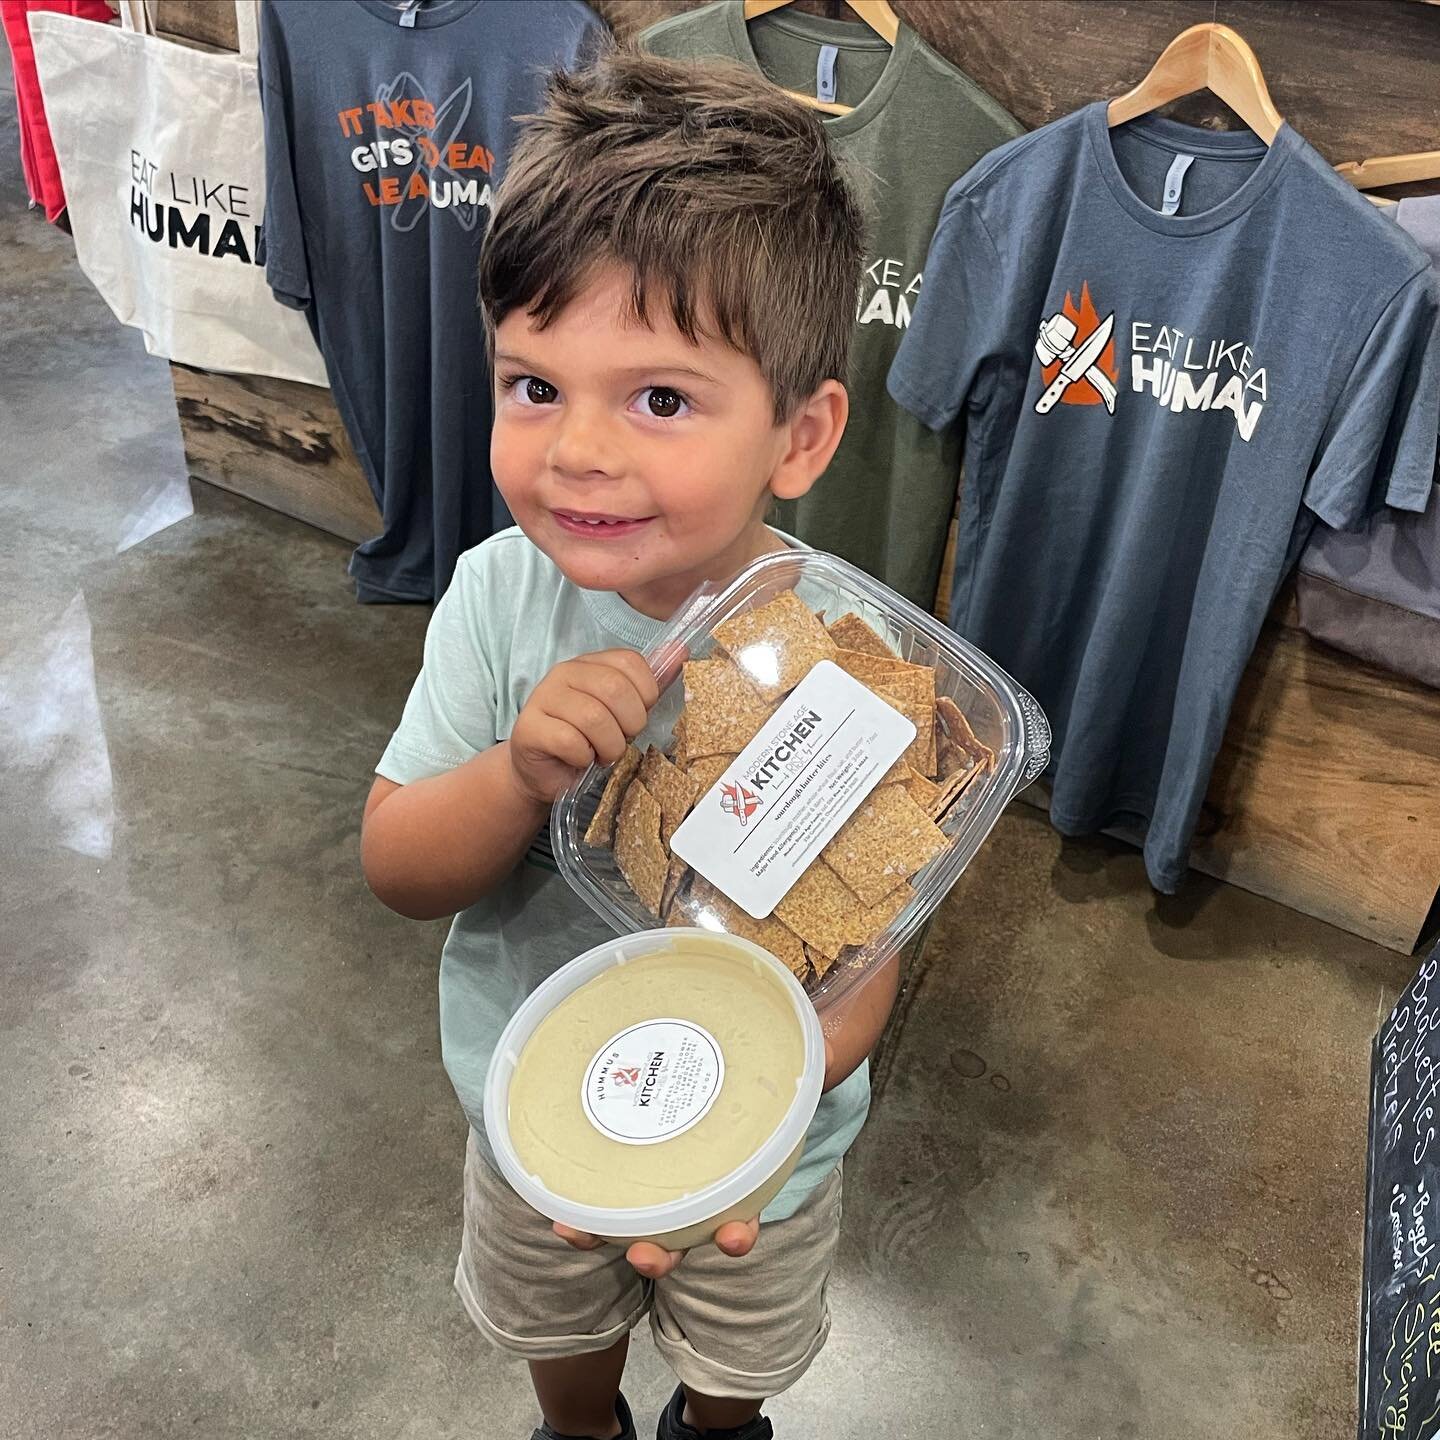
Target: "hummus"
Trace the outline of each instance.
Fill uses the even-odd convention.
[[[675,1202],[733,1173],[774,1134],[794,1101],[805,1064],[804,1033],[790,997],[776,973],[718,936],[677,936],[669,948],[610,968],[573,992],[539,1023],[520,1053],[508,1091],[508,1127],[516,1155],[524,1170],[553,1193],[575,1203],[622,1210]]]

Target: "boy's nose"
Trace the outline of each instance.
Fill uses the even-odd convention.
[[[571,405],[566,408],[561,417],[552,442],[550,461],[556,471],[575,477],[604,477],[618,475],[623,467],[622,453],[618,445],[614,422],[593,407]]]

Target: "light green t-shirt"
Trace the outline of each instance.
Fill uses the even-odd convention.
[[[400,722],[375,770],[400,785],[450,770],[509,736],[519,712],[538,683],[557,662],[620,645],[644,651],[664,625],[637,612],[612,592],[585,591],[575,586],[515,527],[494,536],[461,556],[450,586],[434,611],[426,636],[423,663]],[[614,935],[557,872],[545,827],[507,881],[455,918],[443,951],[440,972],[440,1020],[444,1064],[483,1154],[494,1165],[484,1130],[484,1086],[490,1060],[505,1025],[527,996],[562,965]],[[763,1214],[762,1220],[786,1219],[837,1164],[862,1127],[870,1104],[868,1065],[863,1065],[843,1083],[822,1096],[795,1174]],[[665,708],[678,709],[680,687],[672,687],[652,717],[654,726],[674,721]]]
[[[740,61],[788,89],[815,95],[825,47],[834,46],[835,99],[854,108],[847,114],[822,120],[833,147],[847,162],[872,176],[863,197],[870,232],[852,342],[849,384],[851,411],[844,438],[829,468],[806,498],[777,507],[775,522],[810,545],[841,555],[892,586],[928,611],[934,601],[961,464],[956,426],[935,434],[888,397],[885,380],[920,293],[927,250],[948,188],[988,151],[1023,132],[1010,114],[902,23],[894,49],[859,21],[834,21],[784,8],[745,23],[742,0],[719,0],[713,4],[666,19],[643,33],[640,44],[657,55],[688,60],[717,56]]]

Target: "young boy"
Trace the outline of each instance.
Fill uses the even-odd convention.
[[[841,1158],[864,1122],[869,1092],[866,1063],[895,998],[894,967],[828,1026],[826,1088],[794,1177],[757,1222],[721,1226],[712,1243],[681,1256],[639,1243],[626,1252],[547,1221],[520,1201],[494,1169],[483,1131],[483,1091],[489,1058],[507,1020],[546,976],[611,933],[556,874],[545,837],[549,806],[587,764],[615,762],[658,698],[657,680],[639,654],[700,582],[727,580],[753,558],[793,543],[763,524],[768,502],[805,494],[828,464],[847,421],[846,356],[861,268],[862,221],[815,115],[740,67],[694,67],[623,52],[551,81],[544,112],[530,120],[500,190],[480,266],[480,301],[492,345],[496,392],[492,471],[518,525],[465,554],[428,630],[423,665],[366,804],[362,856],[369,885],[388,906],[417,919],[457,914],[441,959],[440,1004],[444,1061],[469,1121],[463,1239],[455,1284],[475,1324],[494,1344],[527,1359],[545,1422],[535,1436],[636,1437],[620,1384],[631,1329],[648,1310],[656,1346],[682,1381],[658,1423],[659,1440],[771,1437],[760,1403],[801,1377],[829,1334],[826,1288],[839,1234]]]

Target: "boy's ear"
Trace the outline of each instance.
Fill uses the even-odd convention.
[[[787,436],[786,448],[771,478],[769,489],[778,500],[797,499],[807,493],[828,465],[842,437],[848,416],[848,395],[843,383],[828,378],[783,426]]]

